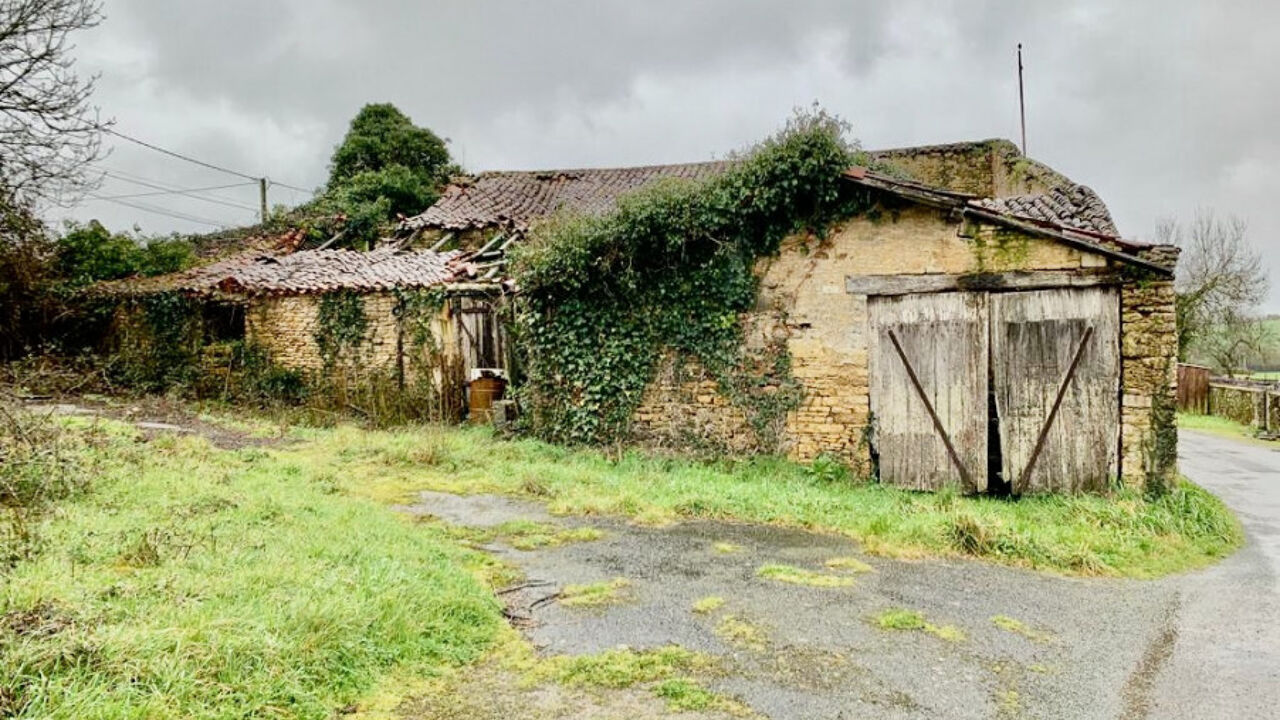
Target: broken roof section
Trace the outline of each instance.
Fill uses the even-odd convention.
[[[871,163],[888,168],[892,172],[877,175],[871,184],[909,198],[912,193],[947,199],[947,207],[964,207],[988,221],[1001,222],[1079,244],[1091,244],[1102,252],[1154,268],[1170,263],[1162,256],[1149,263],[1150,246],[1122,239],[1104,202],[1093,190],[1024,155],[1008,140],[989,140],[869,151]],[[732,160],[698,163],[622,168],[488,172],[455,180],[432,208],[404,222],[400,231],[405,234],[428,230],[455,232],[493,229],[522,234],[538,219],[562,210],[599,215],[613,208],[621,196],[664,178],[705,179],[731,168]]]
[[[306,250],[285,254],[243,253],[227,259],[177,273],[149,278],[134,278],[100,285],[98,291],[115,294],[145,294],[170,291],[178,291],[196,295],[257,296],[301,295],[339,291],[369,292],[430,287],[454,281],[466,273],[461,252],[406,251],[393,248],[384,248],[366,252],[347,250]]]
[[[408,230],[427,228],[460,231],[498,226],[518,231],[525,231],[531,222],[561,210],[599,215],[614,208],[619,197],[659,180],[669,178],[699,180],[719,174],[732,165],[731,161],[708,162],[623,168],[604,168],[543,171],[494,171],[457,179],[448,186],[440,199],[431,208],[405,221],[402,228]]]

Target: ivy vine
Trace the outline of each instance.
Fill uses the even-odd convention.
[[[320,295],[317,311],[317,327],[314,338],[325,367],[331,369],[342,360],[352,360],[359,347],[364,341],[368,328],[368,319],[366,315],[363,295],[349,291],[339,291]]]
[[[870,199],[841,180],[842,171],[865,158],[845,136],[847,124],[823,111],[797,114],[782,131],[755,147],[724,173],[700,183],[667,181],[622,198],[616,211],[602,216],[557,217],[538,227],[512,255],[512,273],[522,292],[514,316],[527,378],[520,392],[533,432],[553,441],[600,443],[622,438],[665,347],[696,359],[715,377],[726,397],[743,410],[763,444],[768,444],[782,417],[801,402],[800,384],[792,378],[784,342],[757,354],[743,349],[743,316],[754,308],[759,287],[753,268],[758,258],[776,253],[783,238],[801,230],[821,235],[832,222],[865,210]]]

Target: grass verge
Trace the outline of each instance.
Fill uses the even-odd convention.
[[[42,552],[18,563],[0,583],[0,716],[24,718],[209,718],[250,717],[329,718],[395,668],[426,674],[473,661],[487,649],[503,623],[497,601],[478,576],[494,562],[458,547],[440,529],[414,525],[378,503],[341,494],[333,477],[297,460],[306,449],[219,451],[200,438],[167,436],[142,444],[126,426],[103,422],[95,442],[79,448],[96,471],[91,490],[61,502],[42,530]]]
[[[1125,490],[1110,496],[1036,496],[1015,501],[986,497],[966,497],[950,492],[923,494],[878,485],[827,481],[813,476],[806,467],[774,458],[713,462],[657,457],[631,451],[614,460],[592,450],[568,449],[531,440],[501,441],[485,428],[421,428],[391,433],[340,427],[330,430],[294,430],[309,440],[299,451],[308,467],[329,469],[349,491],[388,502],[401,502],[417,490],[525,495],[546,502],[553,513],[588,515],[622,515],[652,521],[694,518],[756,522],[839,533],[862,542],[868,551],[897,558],[967,555],[994,562],[1070,574],[1153,577],[1207,565],[1233,552],[1243,541],[1238,522],[1215,497],[1185,480],[1163,496],[1153,498]]]
[[[1176,416],[1179,429],[1193,430],[1244,441],[1262,447],[1275,449],[1280,447],[1280,442],[1264,440],[1258,437],[1255,428],[1229,419],[1216,416],[1187,413],[1180,413]]]

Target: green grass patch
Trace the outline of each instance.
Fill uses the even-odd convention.
[[[657,697],[664,699],[668,710],[674,712],[697,711],[711,711],[716,710],[738,715],[744,715],[748,710],[741,702],[709,690],[697,681],[689,678],[680,677],[661,681],[652,690]]]
[[[830,588],[851,586],[854,582],[852,578],[816,572],[787,565],[772,563],[760,567],[757,571],[757,576],[775,581],[814,587]]]
[[[875,624],[882,629],[904,631],[923,631],[950,642],[962,642],[965,638],[964,632],[954,626],[946,625],[936,625],[928,621],[923,614],[917,611],[898,608],[892,608],[881,612],[875,618]]]
[[[1216,498],[1185,480],[1158,498],[1124,490],[1107,497],[1051,495],[1012,500],[941,493],[916,493],[876,484],[831,483],[812,479],[804,466],[770,457],[705,462],[627,452],[614,460],[595,450],[565,448],[532,440],[500,441],[486,428],[420,428],[391,432],[342,428],[295,431],[311,439],[299,453],[309,465],[330,471],[346,491],[390,502],[402,501],[421,489],[467,494],[488,492],[537,497],[554,513],[658,518],[734,520],[835,532],[860,541],[868,551],[888,556],[909,557],[967,555],[994,562],[1079,575],[1154,577],[1204,566],[1233,552],[1243,540],[1235,518]],[[401,463],[407,449],[431,446],[429,462]]]
[[[610,581],[603,581],[595,583],[565,586],[561,591],[559,601],[562,605],[571,606],[599,606],[617,603],[623,601],[625,592],[630,586],[630,582],[624,578],[616,578]]]
[[[497,541],[503,542],[518,550],[528,551],[580,542],[587,542],[601,539],[604,535],[603,531],[591,527],[563,528],[553,524],[526,520],[515,520],[490,527],[450,527],[448,531],[450,536],[476,543],[485,544]]]
[[[710,668],[714,663],[709,657],[674,645],[649,650],[639,651],[627,648],[621,648],[590,655],[560,655],[537,661],[525,674],[525,681],[532,684],[549,681],[573,687],[586,687],[610,689],[620,689],[670,679],[676,676]]]
[[[767,634],[763,629],[747,620],[735,615],[724,615],[718,623],[714,631],[718,636],[734,645],[759,652],[766,648],[768,640]]]
[[[708,596],[698,600],[693,603],[692,608],[693,612],[700,614],[709,614],[719,609],[724,606],[725,602],[724,598],[717,596]]]
[[[1193,430],[1245,441],[1262,447],[1273,448],[1280,447],[1280,443],[1259,439],[1255,428],[1229,419],[1216,416],[1187,413],[1180,413],[1176,416],[1179,429]]]
[[[492,564],[480,554],[460,548],[438,528],[414,524],[380,504],[339,493],[337,478],[313,460],[313,447],[219,451],[199,438],[166,436],[141,444],[125,426],[95,420],[112,431],[81,450],[95,472],[90,491],[63,500],[43,528],[43,551],[0,577],[0,699],[4,715],[25,718],[206,718],[253,717],[329,718],[394,670],[421,673],[472,662],[486,650],[503,624],[498,602],[477,576]]]
[[[1054,638],[1052,634],[1031,627],[1019,620],[1005,615],[998,615],[991,618],[991,622],[997,627],[1006,631],[1023,636],[1036,642],[1045,643],[1051,642]]]
[[[712,546],[716,553],[729,554],[740,552],[742,550],[741,546],[727,542],[715,542]]]

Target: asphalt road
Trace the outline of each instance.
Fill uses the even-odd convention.
[[[1150,717],[1154,719],[1189,718],[1280,718],[1280,447],[1274,449],[1207,434],[1182,431],[1180,439],[1180,466],[1184,474],[1216,494],[1236,512],[1247,533],[1247,544],[1240,552],[1211,569],[1172,580],[1181,598],[1177,621],[1178,638],[1155,683]]]
[[[974,562],[906,562],[866,556],[846,538],[756,526],[693,521],[666,528],[635,527],[613,518],[551,518],[540,505],[503,497],[426,494],[409,510],[459,525],[492,525],[517,518],[599,527],[607,533],[601,540],[527,552],[498,545],[492,549],[546,585],[507,597],[526,606],[534,621],[526,634],[544,654],[594,653],[621,645],[642,648],[674,643],[719,657],[725,669],[711,687],[741,699],[762,716],[790,720],[852,718],[1006,718],[1163,720],[1280,718],[1280,451],[1199,434],[1183,433],[1182,471],[1219,495],[1239,514],[1249,537],[1245,549],[1208,570],[1152,581],[1065,578]],[[850,587],[824,588],[787,585],[757,576],[762,563],[780,563],[822,571],[826,559],[857,555],[873,567]],[[588,583],[617,577],[629,579],[627,602],[604,608],[567,607],[542,600],[565,584]],[[924,632],[885,631],[872,621],[889,606],[920,610],[933,624],[957,627],[966,639],[954,643]],[[756,628],[756,641],[743,644],[723,632],[725,615]],[[692,611],[694,602],[711,594],[725,599],[723,608],[703,615]],[[997,615],[1015,618],[1033,630],[1030,637],[996,626]],[[733,543],[737,552],[716,552],[716,543]]]

